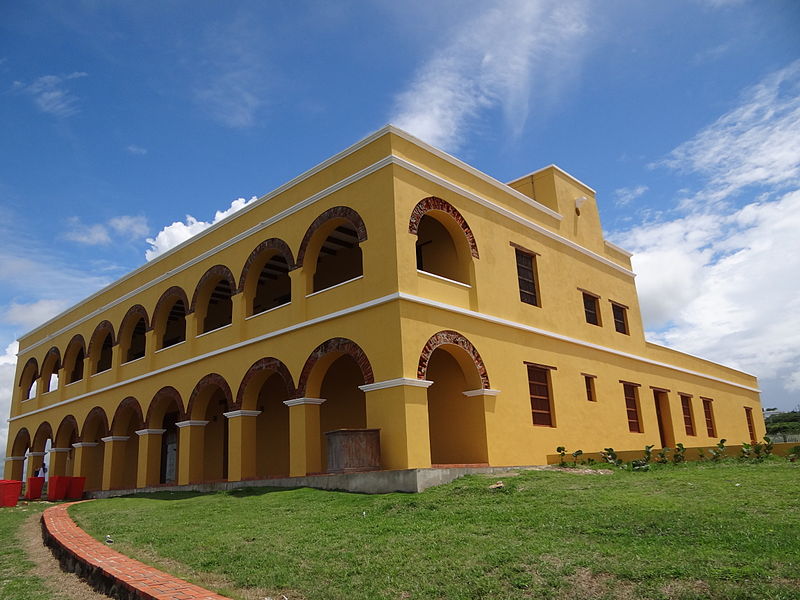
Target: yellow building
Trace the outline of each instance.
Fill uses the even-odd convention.
[[[519,465],[543,463],[559,444],[589,452],[612,446],[618,450],[668,446],[712,446],[723,436],[735,444],[764,435],[756,377],[645,341],[629,253],[604,240],[593,190],[553,165],[505,184],[389,125],[135,271],[21,338],[4,477],[21,479],[25,456],[30,474],[49,451],[50,475],[84,475],[89,489],[123,489],[160,484],[307,475],[326,471],[325,432],[340,429],[380,428],[381,468],[400,469],[459,464]]]

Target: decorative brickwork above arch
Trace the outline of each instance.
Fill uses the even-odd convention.
[[[191,394],[187,405],[186,412],[189,418],[193,418],[192,413],[194,406],[202,392],[209,387],[216,387],[223,391],[226,401],[226,410],[233,410],[233,401],[231,389],[224,377],[216,373],[211,373],[204,376],[195,386]]]
[[[243,401],[245,392],[253,378],[261,373],[271,371],[278,374],[283,380],[289,398],[296,398],[296,390],[293,379],[290,372],[284,363],[278,359],[273,357],[266,357],[256,361],[248,370],[243,377],[238,389],[235,406],[235,409],[240,409]]]
[[[362,243],[367,240],[367,230],[362,218],[356,211],[351,208],[344,206],[336,206],[325,211],[314,220],[307,230],[298,250],[296,267],[300,267],[303,265],[306,251],[308,246],[314,235],[325,223],[332,219],[344,219],[350,222],[353,226],[356,232],[359,243]]]
[[[107,334],[110,333],[111,336],[112,346],[116,346],[117,342],[113,325],[107,320],[102,320],[96,327],[90,339],[89,346],[87,350],[87,356],[93,356],[93,349],[96,344],[102,344]]]
[[[491,389],[490,383],[485,365],[478,351],[468,339],[456,331],[448,330],[444,330],[435,334],[427,341],[422,350],[418,366],[417,378],[423,380],[427,378],[427,374],[429,362],[434,351],[439,347],[445,345],[454,345],[459,347],[466,351],[471,358],[478,372],[484,389]]]
[[[53,440],[53,433],[52,428],[49,422],[45,421],[38,426],[33,439],[32,451],[40,452],[44,451],[47,439]]]
[[[132,422],[136,425],[135,429],[143,429],[145,423],[141,406],[137,399],[129,396],[122,400],[117,407],[112,420],[110,431],[115,435],[124,435],[125,432],[118,431],[119,424],[119,420],[126,411],[131,411],[133,414]]]
[[[80,437],[81,441],[97,441],[95,440],[88,440],[84,439],[87,432],[87,427],[93,419],[100,419],[102,425],[102,429],[106,432],[109,431],[107,414],[104,409],[98,406],[96,406],[90,410],[83,422],[83,425],[80,431]]]
[[[146,427],[152,428],[156,426],[152,423],[153,414],[156,406],[166,401],[173,401],[177,406],[179,415],[178,420],[185,420],[186,413],[180,393],[173,386],[165,386],[158,391],[154,396],[148,407],[147,415],[145,421]]]
[[[79,429],[77,421],[73,415],[68,415],[61,421],[52,444],[56,447],[63,448],[69,447],[69,441],[62,438],[69,432],[71,428],[74,429],[76,440],[78,437]]]
[[[227,266],[218,264],[209,268],[200,279],[194,291],[190,307],[188,312],[192,314],[195,310],[198,296],[201,290],[203,290],[209,281],[213,281],[225,279],[229,283],[232,295],[237,293],[237,288],[235,279],[231,271]]]
[[[144,319],[146,332],[151,329],[149,318],[146,309],[140,304],[135,304],[129,308],[122,320],[119,329],[121,335],[123,330],[127,326],[134,327],[139,320],[140,319]]]
[[[64,355],[65,355],[65,359],[75,345],[79,347],[84,349],[84,353],[86,350],[86,346],[84,338],[81,334],[75,334],[67,345]]]
[[[23,426],[15,436],[10,456],[16,456],[14,457],[24,456],[27,450],[32,447],[32,441],[29,430]]]
[[[295,269],[296,267],[291,250],[286,242],[278,238],[270,238],[260,243],[251,253],[245,262],[240,277],[237,293],[243,292],[249,271],[253,263],[257,261],[264,251],[275,250],[277,254],[283,257],[287,264],[290,271]]]
[[[163,292],[156,304],[153,314],[153,326],[159,318],[165,318],[164,311],[169,311],[175,302],[179,300],[183,302],[184,309],[188,314],[190,306],[188,298],[184,290],[179,286],[172,286]]]
[[[359,366],[365,384],[369,384],[374,383],[374,374],[370,363],[365,353],[361,347],[353,341],[346,338],[336,337],[338,338],[332,338],[321,344],[310,354],[304,365],[298,382],[297,397],[304,397],[306,393],[306,387],[310,376],[317,362],[323,357],[330,353],[337,353],[351,356]]]
[[[18,382],[18,386],[22,386],[27,375],[29,375],[30,369],[33,369],[33,375],[31,379],[30,378],[31,383],[36,380],[39,376],[39,372],[38,363],[35,358],[31,357],[26,362],[24,367],[22,371]]]
[[[424,215],[430,211],[434,210],[446,213],[457,223],[464,233],[467,239],[471,253],[474,258],[479,258],[479,254],[476,242],[472,231],[465,219],[458,210],[445,200],[437,197],[427,197],[419,202],[413,209],[409,223],[409,233],[417,235],[420,223]]]
[[[49,368],[51,368],[51,373],[57,372],[61,367],[61,357],[59,349],[54,346],[49,349],[42,361],[42,368],[43,372]]]

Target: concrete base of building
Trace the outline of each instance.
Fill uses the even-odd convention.
[[[287,488],[286,489],[306,487],[334,491],[343,491],[370,494],[380,494],[396,492],[417,493],[432,487],[449,483],[465,475],[503,473],[516,469],[528,469],[536,467],[460,467],[377,471],[337,474],[326,474],[229,482],[212,482],[183,485],[161,485],[141,488],[94,491],[86,492],[85,497],[98,499],[137,494],[161,492],[208,492],[261,487]]]

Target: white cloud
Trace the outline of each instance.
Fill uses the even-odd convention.
[[[449,42],[445,42],[417,72],[410,86],[396,98],[392,123],[432,144],[453,151],[465,141],[469,130],[482,112],[498,107],[502,109],[513,135],[521,135],[530,107],[532,93],[535,89],[539,99],[553,93],[571,77],[582,49],[580,39],[586,30],[582,3],[532,2],[525,0],[506,0],[491,5],[475,18],[463,21]]]
[[[23,83],[18,81],[14,83],[14,89],[29,94],[38,108],[43,112],[60,117],[67,117],[79,113],[78,98],[67,87],[67,82],[87,76],[86,72],[74,72],[67,75],[45,75],[28,84]]]
[[[26,330],[30,330],[40,325],[65,310],[69,305],[68,301],[60,299],[51,299],[43,298],[30,303],[21,303],[11,302],[3,311],[0,320],[5,324],[23,326]]]
[[[614,191],[615,199],[615,205],[619,207],[628,205],[634,200],[640,197],[649,190],[649,187],[645,185],[638,185],[640,186],[633,187],[619,188]]]
[[[130,240],[140,238],[148,234],[149,230],[145,216],[130,216],[124,215],[111,218],[106,224],[83,224],[78,217],[72,217],[68,219],[69,228],[63,235],[64,239],[87,245],[106,245],[112,242],[111,231],[123,238]]]
[[[131,144],[126,147],[126,149],[130,154],[137,155],[146,155],[148,152],[148,150],[142,147],[137,145]]]
[[[771,75],[742,95],[741,104],[674,150],[662,165],[705,178],[701,188],[680,204],[677,218],[644,224],[612,237],[635,253],[633,261],[645,325],[654,341],[754,373],[766,381],[779,381],[785,390],[796,389],[800,376],[800,244],[800,103],[797,93],[800,82],[800,60]],[[795,405],[786,398],[786,407]],[[749,193],[751,199],[740,202]]]
[[[232,201],[230,207],[223,211],[216,211],[212,222],[200,221],[190,215],[186,215],[186,222],[174,222],[170,225],[166,226],[153,237],[146,240],[150,247],[145,253],[145,258],[149,261],[178,245],[211,226],[255,201],[257,197],[253,196],[249,201],[241,198]]]
[[[14,383],[16,364],[16,354],[18,350],[18,344],[15,340],[7,346],[4,353],[0,357],[0,460],[5,459],[8,431],[8,423],[5,416],[10,414],[11,402],[14,387]]]

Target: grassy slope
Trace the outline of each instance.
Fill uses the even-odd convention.
[[[169,493],[83,503],[70,510],[80,525],[99,538],[112,533],[118,549],[146,559],[156,555],[186,564],[191,571],[219,573],[239,589],[256,588],[316,599],[430,598],[617,597],[662,598],[800,598],[800,468],[784,461],[761,464],[688,465],[642,473],[616,472],[610,476],[536,472],[503,478],[506,488],[491,491],[487,477],[472,476],[418,495],[371,496],[303,489],[287,491],[253,490],[203,495]]]
[[[0,600],[38,600],[51,597],[41,580],[32,574],[33,564],[27,558],[18,540],[17,533],[25,520],[34,512],[42,512],[44,504],[30,504],[26,506],[20,505],[14,508],[6,507],[0,509]]]

